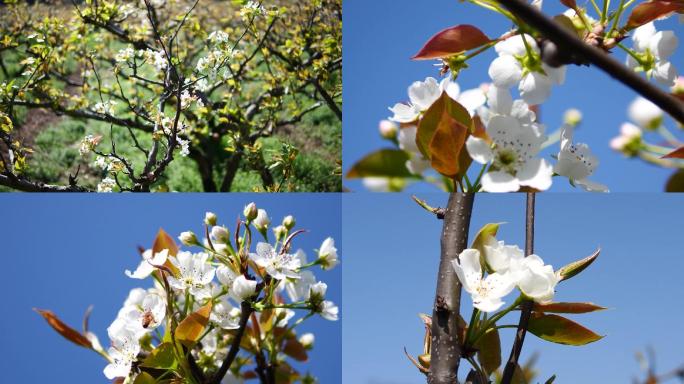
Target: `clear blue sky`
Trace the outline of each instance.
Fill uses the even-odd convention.
[[[41,195],[7,194],[0,197],[3,219],[0,223],[5,294],[3,314],[0,318],[2,341],[0,368],[5,383],[42,383],[46,382],[93,383],[109,383],[101,371],[107,363],[98,355],[70,343],[54,332],[40,316],[32,311],[32,307],[52,309],[65,321],[79,329],[85,309],[91,304],[95,305],[91,320],[91,329],[98,334],[103,345],[108,345],[106,329],[116,315],[130,289],[136,286],[136,281],[126,277],[123,270],[135,268],[140,259],[135,246],[150,246],[160,226],[174,236],[185,230],[201,231],[205,211],[209,210],[217,213],[220,222],[233,227],[237,216],[251,200],[267,210],[275,222],[279,223],[285,215],[292,214],[297,218],[297,227],[311,230],[296,240],[295,247],[302,247],[310,257],[328,235],[337,239],[344,266],[344,251],[341,246],[340,196],[331,194],[213,194],[171,194],[103,196],[77,194],[71,195]],[[341,383],[341,322],[330,322],[316,317],[301,326],[300,331],[314,332],[316,336],[315,348],[306,367],[324,383]],[[328,283],[330,299],[341,305],[341,267],[328,272],[316,271],[317,277]]]
[[[590,301],[612,308],[608,311],[570,316],[606,338],[581,348],[548,343],[528,334],[523,351],[523,361],[534,352],[542,353],[537,366],[541,369],[540,383],[554,373],[558,375],[557,383],[628,383],[640,371],[633,354],[649,345],[656,349],[659,370],[666,371],[684,363],[684,337],[680,320],[684,314],[681,298],[684,294],[681,272],[684,267],[684,256],[681,245],[681,218],[684,213],[684,196],[643,194],[582,195],[574,194],[538,194],[535,245],[537,253],[556,268],[590,254],[600,245],[603,251],[599,259],[580,275],[558,285],[557,301]],[[343,207],[345,263],[343,286],[345,309],[343,360],[345,384],[422,384],[424,379],[402,353],[405,345],[414,356],[422,352],[423,328],[417,314],[431,311],[439,253],[440,222],[415,205],[406,194],[356,194],[344,196]],[[493,195],[479,194],[475,202],[471,236],[485,223],[506,221],[500,229],[500,240],[524,246],[524,194]],[[443,194],[420,194],[434,206],[446,206],[447,196]],[[504,329],[502,337],[506,359],[514,332]],[[470,298],[464,293],[463,308],[468,308],[465,318],[469,318]]]
[[[511,27],[504,17],[473,5],[453,0],[372,0],[345,0],[343,4],[345,21],[343,29],[344,59],[344,115],[343,156],[345,172],[354,163],[370,152],[391,145],[377,135],[378,121],[389,116],[388,107],[408,99],[407,88],[413,81],[439,76],[435,61],[411,61],[410,59],[433,34],[445,28],[460,24],[475,24],[491,37],[498,36]],[[554,87],[551,98],[544,104],[540,119],[547,124],[547,132],[555,130],[561,122],[563,112],[569,108],[578,108],[584,113],[584,122],[575,135],[575,141],[588,143],[602,163],[592,179],[608,185],[612,191],[662,191],[666,178],[673,172],[647,165],[638,160],[625,159],[621,154],[615,153],[608,146],[609,140],[616,135],[622,122],[627,121],[626,108],[635,96],[634,92],[594,68],[569,66],[565,85]],[[490,81],[487,72],[489,64],[496,54],[492,51],[473,59],[471,67],[461,73],[458,80],[462,90],[476,87],[481,83]],[[684,26],[673,19],[656,23],[657,28],[675,30],[682,39]],[[684,74],[684,41],[680,41],[680,46],[671,59],[680,72]],[[546,0],[543,9],[550,14],[560,14],[564,9],[559,2]],[[571,191],[576,190],[560,179],[554,179],[553,191]],[[359,190],[363,188],[358,180],[345,180],[345,186],[353,190]],[[411,190],[434,191],[434,186],[411,187]],[[547,157],[559,149],[556,145],[542,153]],[[615,56],[623,62],[626,54],[618,51]],[[670,119],[670,129],[676,129]],[[581,0],[578,4],[591,3]]]

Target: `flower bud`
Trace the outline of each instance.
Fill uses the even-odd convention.
[[[293,216],[291,215],[287,215],[283,220],[282,225],[289,230],[290,230],[294,227],[296,222]]]
[[[310,333],[306,333],[301,336],[298,340],[302,346],[306,349],[312,349],[314,344],[315,338],[314,334]]]
[[[382,120],[379,124],[379,130],[380,134],[383,138],[391,140],[396,138],[397,133],[399,128],[397,123],[387,120]]]
[[[254,225],[257,229],[262,230],[266,228],[270,225],[271,221],[267,213],[264,209],[258,209],[257,214],[253,221]]]
[[[568,109],[564,114],[564,123],[571,126],[576,126],[581,123],[583,117],[581,111],[577,109],[571,108],[573,109]]]
[[[212,212],[206,212],[204,221],[206,225],[211,226],[215,226],[217,221],[217,215]]]
[[[337,250],[334,245],[334,239],[328,237],[322,244],[319,250],[318,255],[318,262],[321,266],[322,269],[327,270],[334,268],[339,262],[338,259]]]
[[[188,246],[195,245],[199,245],[198,240],[195,234],[191,231],[185,231],[187,232],[182,232],[178,238],[183,244]]]
[[[243,213],[247,221],[251,221],[255,219],[257,217],[258,211],[255,203],[253,202],[245,206]]]
[[[684,76],[678,76],[680,77],[676,78],[673,86],[671,90],[674,95],[682,96],[684,96]]]
[[[628,114],[631,120],[641,127],[648,130],[655,130],[662,124],[663,118],[663,111],[656,105],[650,101],[642,97],[638,97],[629,105]]]
[[[311,285],[310,290],[309,300],[313,303],[321,303],[325,299],[325,295],[327,291],[327,284],[322,282],[318,282]]]
[[[223,244],[228,244],[230,241],[230,233],[226,228],[219,226],[213,226],[211,230],[211,235],[216,243]]]
[[[614,150],[631,157],[637,155],[641,149],[642,143],[642,130],[633,124],[629,123],[624,123],[620,129],[620,135],[614,138],[610,142],[610,147]]]
[[[233,282],[232,289],[234,297],[242,301],[243,301],[253,296],[256,292],[256,288],[257,282],[253,280],[249,280],[242,275],[239,275]]]
[[[277,241],[283,241],[288,231],[286,227],[282,225],[280,225],[273,228],[273,231]]]

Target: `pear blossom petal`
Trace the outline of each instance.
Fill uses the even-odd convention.
[[[519,83],[522,76],[522,66],[515,57],[508,55],[500,56],[493,60],[488,69],[488,74],[492,80],[493,83],[498,87],[509,88]]]
[[[440,83],[440,90],[447,93],[449,97],[457,102],[460,94],[460,87],[458,83],[453,81],[448,77],[445,77]]]
[[[517,178],[509,173],[498,171],[491,172],[487,172],[482,178],[481,182],[483,190],[487,192],[500,193],[511,192],[515,192],[519,190],[520,184]]]
[[[677,76],[677,70],[671,62],[667,61],[658,61],[655,65],[651,73],[654,79],[660,83],[664,85],[673,85]]]
[[[416,81],[408,88],[408,94],[412,104],[416,106],[419,110],[424,111],[428,109],[440,96],[442,92],[439,84],[436,79],[429,77],[422,82]]]
[[[486,101],[486,96],[483,91],[479,88],[467,90],[461,93],[457,100],[462,106],[466,108],[471,116],[474,116],[478,109],[485,105]]]
[[[415,121],[419,118],[420,110],[413,105],[409,105],[402,103],[397,103],[392,107],[388,109],[394,114],[389,120],[400,123],[410,123]]]
[[[542,103],[547,100],[551,93],[552,81],[548,76],[537,72],[530,72],[522,78],[518,88],[520,95],[525,102],[530,105],[537,105]]]
[[[469,154],[473,160],[481,164],[486,164],[492,161],[494,157],[494,154],[492,150],[490,145],[484,140],[470,135],[466,142],[466,148]]]
[[[673,31],[658,31],[649,41],[649,47],[652,53],[660,60],[665,60],[669,58],[673,53],[676,49],[678,44],[678,39]]]
[[[517,175],[520,185],[527,186],[541,191],[546,190],[552,185],[553,166],[544,159],[538,158],[534,158],[527,161],[522,167]]]
[[[487,92],[487,102],[490,108],[494,113],[502,115],[510,115],[513,105],[513,100],[512,96],[510,92],[507,88],[503,88],[495,86],[490,86]]]

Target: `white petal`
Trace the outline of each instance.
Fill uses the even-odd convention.
[[[431,161],[424,159],[420,153],[412,153],[410,159],[406,162],[405,166],[409,172],[415,175],[420,175],[424,172],[431,167]]]
[[[487,313],[496,311],[504,305],[504,302],[499,298],[483,298],[473,297],[473,306],[483,312],[487,312]]]
[[[542,68],[552,81],[554,83],[558,85],[562,85],[565,80],[566,70],[566,66],[554,67],[549,66],[543,63]]]
[[[658,31],[653,37],[650,41],[649,47],[651,51],[657,58],[661,60],[665,60],[671,56],[677,47],[678,43],[678,39],[673,31]]]
[[[524,101],[520,99],[513,101],[511,112],[511,116],[512,116],[519,120],[521,124],[530,124],[536,121],[536,116],[535,112],[530,109],[528,104]]]
[[[487,164],[493,160],[493,152],[490,145],[484,140],[470,135],[466,142],[466,148],[469,154],[473,160],[481,164]]]
[[[677,76],[677,72],[676,69],[672,63],[668,61],[660,61],[656,63],[656,64],[652,72],[653,77],[659,82],[664,85],[671,86],[673,85]]]
[[[391,117],[390,116],[389,120],[400,123],[409,123],[413,122],[418,119],[420,111],[414,106],[401,103],[397,103],[392,107],[388,109],[395,115]]]
[[[452,265],[454,268],[461,283],[466,291],[470,293],[476,292],[476,289],[479,285],[482,278],[482,271],[480,263],[480,252],[475,249],[464,249],[459,255],[458,260],[452,260]]]
[[[513,99],[510,92],[507,88],[503,88],[493,85],[489,87],[487,94],[487,98],[488,104],[493,112],[498,114],[505,115],[510,115],[512,109],[513,103]]]
[[[487,192],[501,193],[508,192],[515,192],[519,190],[520,185],[518,179],[508,173],[499,171],[492,172],[489,172],[484,175],[481,182],[483,190]]]
[[[656,29],[652,21],[648,23],[643,25],[634,30],[632,37],[634,44],[635,49],[642,52],[649,48],[650,42],[652,38],[656,33]]]
[[[437,80],[431,77],[427,77],[424,82],[416,81],[409,87],[408,92],[411,103],[417,107],[422,111],[426,110],[441,96],[441,90]]]
[[[530,105],[537,105],[542,103],[547,100],[551,93],[551,89],[552,83],[550,78],[543,74],[536,72],[530,72],[521,79],[518,89],[523,100]]]
[[[641,65],[640,64],[632,55],[627,54],[626,61],[626,65],[630,70],[634,70]]]
[[[533,158],[526,162],[517,174],[520,185],[527,186],[542,191],[548,189],[552,183],[553,168],[545,159],[537,158]]]
[[[508,38],[505,40],[495,45],[495,51],[500,55],[527,56],[527,49],[525,44],[530,47],[531,50],[539,54],[539,49],[537,45],[536,41],[532,36],[524,34],[524,42],[523,39],[523,35],[519,34]]]
[[[579,180],[575,180],[575,184],[578,185],[588,192],[597,192],[606,193],[610,191],[606,185],[595,182],[585,179],[581,179]]]
[[[397,137],[398,144],[400,149],[410,152],[420,152],[416,143],[417,126],[409,126],[407,127],[400,128]]]
[[[486,97],[483,91],[479,88],[467,90],[461,93],[457,101],[466,108],[471,116],[474,116],[479,108],[481,108],[486,102]]]
[[[656,105],[649,100],[648,100],[640,96],[629,105],[628,112],[629,118],[641,127],[648,128],[657,128],[652,126],[657,123],[663,116],[663,111]]]
[[[453,100],[457,101],[460,94],[460,87],[457,82],[452,81],[449,77],[445,77],[440,83],[440,90],[446,92],[448,96],[452,98]]]
[[[504,297],[513,290],[515,286],[515,282],[512,278],[512,274],[508,273],[503,274],[499,273],[494,273],[488,275],[485,279],[484,283],[489,287],[488,297]]]
[[[142,260],[139,265],[133,273],[129,270],[125,270],[125,273],[128,277],[136,279],[145,279],[153,272],[155,268],[146,260]]]
[[[488,73],[494,84],[499,87],[505,88],[509,88],[519,83],[522,75],[522,67],[515,57],[508,55],[500,56],[493,60],[488,69]]]

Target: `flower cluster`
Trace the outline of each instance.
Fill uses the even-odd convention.
[[[497,241],[493,236],[484,245],[484,255],[477,249],[469,248],[460,253],[458,259],[451,262],[464,288],[471,296],[474,307],[484,312],[493,312],[499,309],[504,303],[502,299],[517,287],[524,298],[540,303],[550,302],[553,298],[556,286],[561,278],[550,265],[546,265],[540,257],[534,254],[524,257],[522,250],[516,246],[505,245],[503,241]],[[485,274],[485,270],[492,273]]]
[[[639,72],[644,72],[649,78],[652,77],[662,84],[672,86],[677,75],[677,71],[673,64],[668,60],[674,52],[678,44],[678,40],[673,31],[657,31],[653,22],[650,22],[639,27],[633,32],[632,36],[634,52],[629,51],[627,57],[626,63],[629,68]]]
[[[296,351],[298,357],[313,347],[314,335],[305,333],[298,339],[294,328],[316,313],[326,320],[338,320],[338,307],[326,298],[327,285],[316,279],[312,270],[316,265],[327,271],[338,263],[338,254],[331,237],[322,242],[316,260],[309,262],[301,249],[291,254],[292,243],[303,230],[294,230],[295,218],[288,215],[281,225],[272,229],[277,238],[269,243],[268,231],[271,222],[266,211],[252,203],[245,207],[245,218],[238,225],[232,237],[229,228],[217,225],[217,216],[209,211],[204,217],[206,238],[201,240],[191,231],[182,232],[178,238],[185,246],[199,248],[197,252],[179,249],[168,235],[160,231],[153,249],[142,251],[142,260],[134,271],[126,270],[125,274],[134,280],[152,279],[154,283],[150,289],[136,288],[131,290],[116,318],[107,330],[112,346],[101,353],[110,362],[103,370],[108,379],[123,378],[131,382],[137,375],[150,373],[145,368],[156,368],[149,358],[162,350],[175,348],[168,341],[171,336],[189,348],[189,354],[205,375],[211,374],[223,363],[236,335],[235,330],[246,327],[263,330],[260,334],[250,336],[262,351],[254,352],[251,347],[245,349],[245,354],[268,353],[271,366],[289,367],[286,357]],[[235,378],[251,375],[247,372],[238,372],[251,364],[247,358],[233,360],[230,377]],[[261,233],[264,241],[258,242],[251,253],[252,227]],[[191,373],[176,369],[166,374],[178,377]],[[303,311],[304,315],[296,319],[296,311]],[[197,332],[186,333],[188,326]]]

